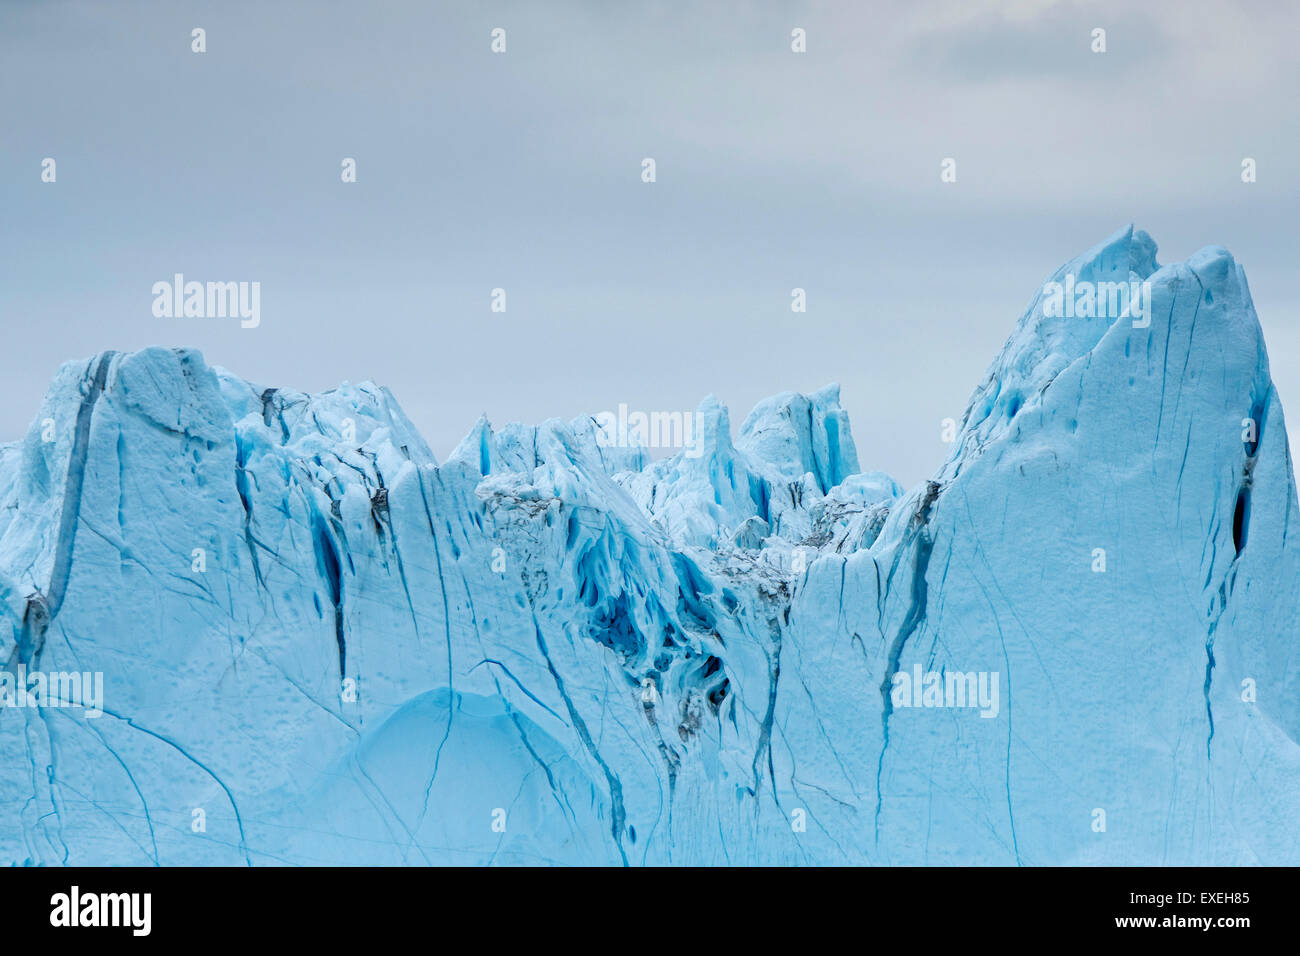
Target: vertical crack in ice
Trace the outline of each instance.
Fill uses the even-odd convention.
[[[235,433],[236,457],[235,479],[237,493],[243,509],[243,530],[246,546],[251,559],[256,581],[259,586],[265,586],[252,530],[252,503],[247,471],[248,449],[237,429]]]
[[[347,651],[344,630],[343,601],[343,587],[339,552],[331,534],[328,522],[318,514],[314,514],[314,538],[319,567],[326,581],[330,599],[334,612],[334,625],[338,655],[339,678],[341,682],[346,676],[346,665]]]
[[[932,510],[940,491],[939,483],[931,480],[927,485],[926,492],[913,515],[907,536],[899,549],[900,554],[909,548],[913,548],[913,560],[910,581],[910,599],[907,611],[890,646],[885,674],[880,687],[882,698],[882,746],[878,760],[876,776],[876,803],[874,819],[875,842],[879,844],[879,823],[883,800],[882,785],[883,767],[890,741],[890,719],[893,713],[892,684],[900,666],[901,657],[907,641],[925,620],[928,596],[926,576],[933,547],[933,540],[927,529]],[[886,590],[893,577],[892,571],[886,583]]]
[[[577,816],[564,790],[558,783],[550,767],[537,752],[526,732],[519,713],[505,694],[495,672],[488,670],[489,675],[512,723],[515,727],[525,748],[546,775],[553,799],[568,820],[571,832],[576,833],[578,824]],[[494,664],[501,668],[524,694],[557,719],[563,726],[569,727],[563,718],[533,694],[502,662],[485,657],[477,664],[470,668],[470,672],[485,663]],[[478,619],[468,581],[463,574],[461,580],[469,610],[473,629],[481,652],[486,654]]]
[[[573,722],[574,727],[583,746],[601,768],[606,778],[611,801],[611,832],[624,866],[628,866],[629,862],[622,843],[622,834],[625,824],[625,812],[621,783],[599,752],[586,725],[566,690],[563,680],[554,665],[534,610],[533,621],[537,646],[543,657]]]
[[[1259,395],[1257,385],[1252,387],[1253,395],[1248,417],[1254,428],[1254,441],[1243,441],[1244,461],[1242,466],[1240,483],[1234,500],[1231,530],[1234,553],[1226,573],[1211,601],[1205,646],[1206,662],[1203,689],[1208,728],[1206,743],[1207,762],[1211,759],[1215,726],[1211,698],[1214,670],[1216,666],[1214,647],[1217,629],[1233,591],[1240,560],[1247,543],[1250,515],[1250,503],[1254,468],[1259,450],[1268,409],[1267,394]],[[1216,521],[1212,535],[1217,535],[1221,523]]]
[[[101,353],[92,373],[89,367],[82,383],[82,398],[78,407],[54,546],[49,587],[43,595],[38,588],[27,597],[21,627],[4,669],[17,674],[16,665],[29,666],[40,659],[49,626],[62,607],[70,579],[84,488],[94,410],[106,387],[108,372],[116,352]],[[45,730],[51,761],[46,773],[50,807],[62,832],[62,820],[58,805],[57,785],[53,775],[55,740],[42,707],[38,709],[38,716]],[[27,748],[32,767],[32,802],[39,799],[35,760],[29,739]],[[62,862],[67,863],[69,848],[60,836]]]
[[[448,740],[454,717],[456,696],[453,669],[450,608],[442,559],[440,543],[426,493],[423,470],[417,467],[416,477],[429,530],[437,568],[443,611],[444,627],[447,656],[447,678],[449,693],[449,701],[447,721],[443,736],[435,754],[434,766],[425,792],[424,807],[422,814],[426,812],[432,787],[437,775],[443,750]]]
[[[772,785],[773,800],[781,810],[777,789],[771,744],[771,737],[781,669],[780,660],[782,645],[782,635],[780,625],[776,618],[769,618],[768,629],[773,649],[771,653],[764,652],[768,663],[769,685],[767,707],[759,729],[758,741],[752,763],[752,771],[754,779],[754,792],[757,799],[761,781],[759,766],[761,758],[766,755],[767,768]]]
[[[152,859],[155,866],[161,866],[153,820],[147,801],[133,773],[127,764],[109,743],[101,732],[91,724],[83,721],[76,721],[77,726],[83,727],[89,733],[93,734],[113,757],[126,775],[140,801],[148,828],[153,849]],[[104,812],[117,823],[116,817],[106,811]],[[118,824],[130,836],[122,825]]]
[[[28,597],[21,632],[6,667],[13,668],[15,661],[27,665],[39,657],[49,625],[62,606],[70,578],[84,486],[94,409],[106,386],[108,370],[116,352],[104,352],[92,372],[88,369],[82,388],[82,399],[78,409],[64,488],[58,528],[56,534],[49,587],[44,595],[38,590]]]
[[[389,502],[389,490],[386,485],[375,455],[367,455],[363,450],[362,454],[369,458],[374,471],[378,488],[371,497],[371,510],[382,542],[383,535],[382,528],[387,527],[398,569],[400,580],[411,617],[416,641],[420,641],[420,631],[418,619],[411,594],[402,553]]]
[[[133,719],[117,713],[107,708],[101,708],[103,713],[125,723],[131,728],[156,739],[170,747],[200,769],[222,789],[232,807],[240,836],[239,848],[244,857],[247,866],[252,866],[242,816],[232,792],[220,777],[205,764],[189,753],[186,749],[162,734],[135,723]]]
[[[1215,728],[1210,696],[1213,672],[1215,665],[1215,658],[1213,652],[1213,641],[1212,637],[1206,641],[1205,649],[1207,658],[1203,688],[1208,724],[1208,733],[1206,743],[1206,756],[1208,761],[1211,756],[1211,745],[1215,732]]]

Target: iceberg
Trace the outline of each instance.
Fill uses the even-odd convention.
[[[711,396],[698,406],[692,447],[657,459],[643,446],[609,442],[594,418],[496,427],[483,418],[441,464],[386,388],[363,382],[314,395],[252,384],[184,349],[107,352],[60,368],[27,435],[0,451],[0,858],[17,865],[213,865],[1300,864],[1300,554],[1287,532],[1298,505],[1284,420],[1243,269],[1220,247],[1162,267],[1149,235],[1129,226],[1061,268],[1033,299],[971,398],[945,461],[931,479],[907,491],[881,471],[863,471],[837,386],[762,401],[733,433],[727,408]],[[1095,299],[1058,309],[1060,288],[1142,288],[1140,310]]]

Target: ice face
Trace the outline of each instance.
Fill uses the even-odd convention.
[[[732,436],[727,409],[710,397],[692,417],[692,445],[662,458],[594,417],[494,429],[484,418],[441,466],[389,393],[367,382],[316,395],[254,386],[184,350],[108,353],[61,368],[27,437],[0,450],[0,800],[0,848],[11,863],[137,864],[424,863],[738,864],[743,863],[1300,863],[1300,662],[1295,651],[1300,569],[1287,533],[1297,507],[1285,426],[1243,272],[1222,248],[1160,268],[1151,238],[1129,227],[1061,269],[1044,284],[973,396],[945,463],[932,480],[906,492],[883,473],[862,471],[836,387],[763,401]],[[103,675],[102,717],[85,713],[94,674]],[[1116,298],[1119,287],[1142,289],[1139,303]]]

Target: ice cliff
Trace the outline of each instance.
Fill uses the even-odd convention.
[[[0,653],[9,676],[103,673],[102,717],[53,691],[0,706],[0,858],[16,864],[837,864],[1300,863],[1300,566],[1288,530],[1298,508],[1284,421],[1243,270],[1219,247],[1162,268],[1150,237],[1127,228],[1062,268],[1054,280],[1149,283],[1148,318],[1057,316],[1038,293],[974,394],[935,478],[908,492],[879,472],[863,473],[836,387],[766,400],[733,433],[726,408],[710,397],[697,410],[697,447],[654,461],[642,448],[607,447],[592,419],[495,429],[483,419],[441,465],[386,390],[366,383],[314,395],[253,385],[185,350],[105,353],[60,369],[26,438],[0,448]],[[921,694],[963,684],[995,692],[980,708]]]

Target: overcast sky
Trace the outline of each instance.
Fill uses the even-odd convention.
[[[367,378],[391,387],[441,461],[483,411],[497,424],[617,409],[690,410],[710,391],[730,406],[735,428],[760,397],[840,381],[864,468],[886,470],[911,486],[942,462],[941,419],[961,416],[968,397],[1033,294],[1056,267],[1131,221],[1154,235],[1164,264],[1212,244],[1227,246],[1246,267],[1284,405],[1300,393],[1300,294],[1296,269],[1300,4],[1263,2],[1063,2],[767,3],[243,2],[6,2],[0,4],[0,361],[0,441],[23,435],[58,364],[102,350],[185,345],[254,382],[315,391]],[[151,286],[180,271],[187,279],[261,282],[261,326],[243,330],[236,320],[155,318]],[[807,289],[807,313],[790,312],[792,287]],[[1241,158],[1257,160],[1258,182],[1241,183]],[[943,158],[957,159],[957,183],[939,182]],[[356,158],[357,183],[341,183],[342,158]],[[41,183],[42,158],[57,160],[57,182]],[[494,287],[507,290],[507,312],[489,311]],[[1090,51],[1094,27],[1106,28],[1107,53]],[[807,53],[791,52],[793,28],[807,30]],[[657,182],[641,182],[642,158],[655,158]],[[190,52],[193,28],[206,30],[206,53]],[[506,53],[490,51],[494,27],[506,29]]]

